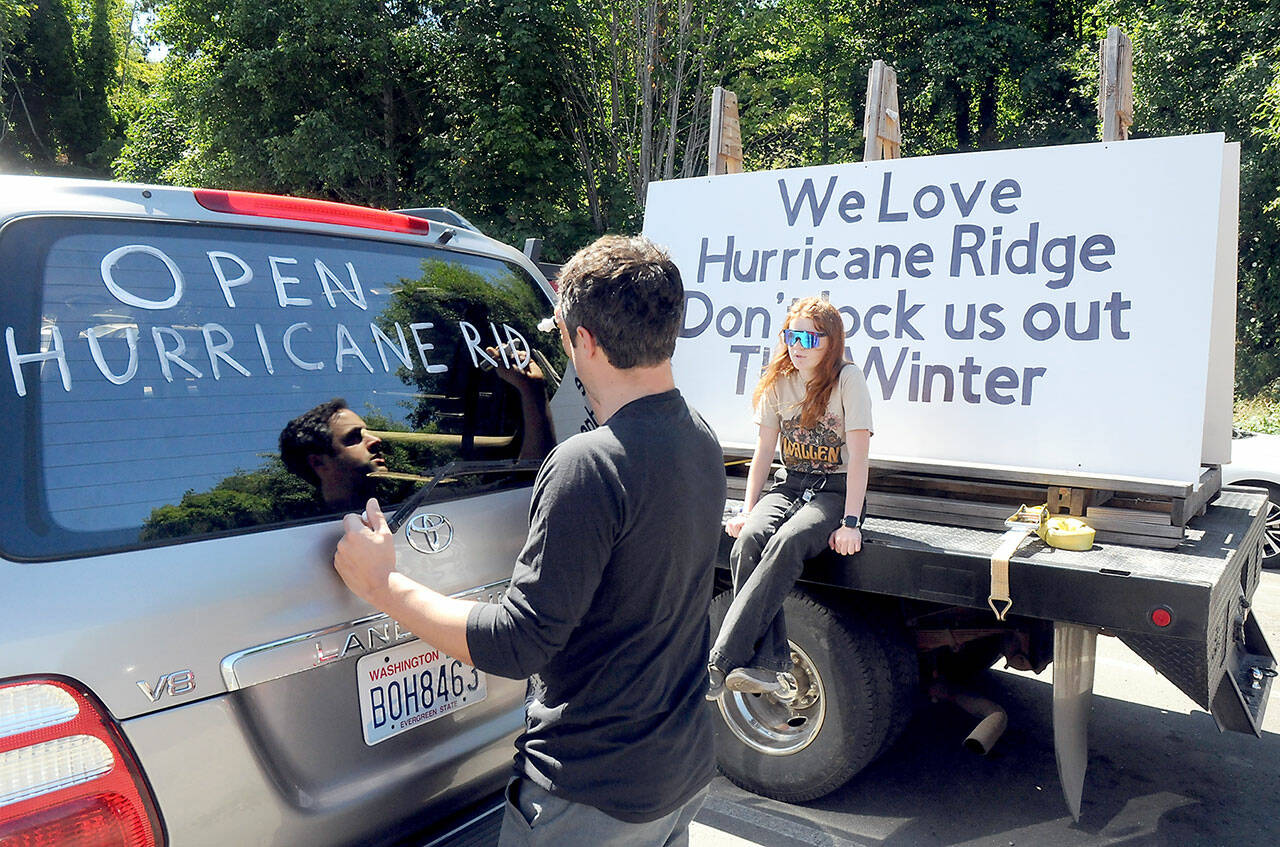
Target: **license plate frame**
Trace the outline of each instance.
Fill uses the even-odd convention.
[[[488,696],[485,674],[470,666],[419,640],[414,640],[359,658],[356,668],[362,731],[366,746],[373,746],[408,731],[481,702]]]

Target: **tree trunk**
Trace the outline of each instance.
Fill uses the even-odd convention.
[[[958,149],[963,150],[971,149],[971,123],[970,94],[967,88],[957,81],[953,81],[950,86],[955,105],[955,126]]]
[[[383,120],[383,142],[386,158],[385,187],[386,195],[386,201],[389,206],[397,205],[397,160],[395,148],[395,128],[394,99],[391,81],[384,82],[382,94]]]
[[[985,79],[979,99],[979,145],[981,149],[991,149],[998,143],[997,130],[997,81],[993,75]]]
[[[648,0],[641,16],[642,35],[641,48],[637,55],[638,62],[637,77],[640,88],[641,119],[640,124],[640,153],[637,171],[634,180],[635,198],[642,207],[646,199],[648,183],[652,172],[653,150],[653,128],[655,92],[653,82],[653,71],[657,62],[656,23],[657,6],[660,0]]]

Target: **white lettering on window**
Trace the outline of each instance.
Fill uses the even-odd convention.
[[[134,307],[151,310],[165,310],[175,305],[181,300],[184,290],[184,281],[182,273],[175,263],[162,251],[157,248],[147,245],[134,244],[122,246],[111,251],[101,260],[100,267],[101,277],[109,292],[121,302]],[[158,258],[165,266],[170,275],[174,288],[172,295],[162,301],[156,301],[140,297],[127,291],[118,285],[114,278],[114,269],[120,260],[131,253],[140,253]]]
[[[293,352],[291,338],[298,329],[306,329],[309,333],[312,329],[310,323],[300,322],[292,325],[285,330],[282,340],[283,346],[287,356],[293,363],[304,370],[317,371],[323,369],[323,362],[310,362],[302,360]]]
[[[342,282],[319,258],[313,262],[322,285],[325,296],[331,308],[337,308],[330,282],[353,304],[363,310],[367,310],[367,304],[363,290],[352,263],[346,261],[345,266],[348,271],[352,285],[350,290],[343,286]]]
[[[275,374],[271,357],[266,341],[263,328],[260,324],[255,323],[254,325],[259,347],[261,351],[266,371],[270,374]]]
[[[431,374],[442,373],[448,371],[448,366],[443,364],[430,364],[427,359],[427,352],[434,349],[434,345],[421,339],[418,334],[419,330],[433,329],[433,323],[427,322],[423,323],[411,323],[409,327],[423,365],[427,373]]]
[[[359,348],[351,334],[343,324],[339,323],[336,328],[336,348],[335,365],[340,374],[343,370],[344,357],[356,356],[369,372],[373,373],[374,369]]]
[[[26,386],[21,366],[33,362],[40,362],[42,371],[44,362],[54,359],[58,364],[62,383],[65,391],[71,391],[71,378],[61,334],[57,326],[53,324],[45,324],[41,330],[41,352],[22,354],[17,353],[13,327],[6,327],[6,340],[15,386],[18,396],[26,396]],[[47,344],[44,338],[46,329],[50,335]]]
[[[466,321],[458,321],[461,330],[474,366],[480,367],[480,357],[494,367],[499,367],[499,362],[489,355],[481,345],[481,334],[475,326]],[[509,367],[504,356],[503,367]],[[496,329],[490,324],[491,329],[496,333]]]
[[[171,383],[174,379],[170,363],[176,364],[196,378],[203,378],[203,373],[191,365],[180,357],[186,352],[186,345],[185,341],[177,330],[169,327],[152,327],[152,334],[164,378]],[[166,336],[176,341],[176,346],[171,350],[167,348],[163,340]]]
[[[90,328],[84,333],[93,359],[100,372],[113,384],[120,385],[128,383],[136,374],[138,367],[137,341],[139,336],[137,325],[102,325]],[[123,373],[118,376],[108,366],[101,346],[100,339],[119,332],[122,328],[128,351],[128,363]]]
[[[249,265],[236,255],[225,251],[208,251],[207,255],[228,306],[234,309],[236,305],[230,289],[246,284],[252,280],[253,273]],[[236,263],[240,269],[240,275],[234,280],[228,279],[221,261],[225,259]]]
[[[515,361],[514,368],[523,371],[531,360],[531,349],[527,340],[519,331],[504,323],[502,327],[506,334],[507,344],[500,349],[505,350],[509,349]]]
[[[505,368],[511,368],[512,366],[507,354],[508,350],[501,337],[496,327],[491,320],[488,324],[494,341],[494,345],[502,361]]]
[[[230,334],[224,326],[215,322],[210,322],[203,325],[201,329],[214,378],[220,380],[219,360],[225,362],[246,377],[251,376],[250,372],[241,364],[227,354],[233,346],[234,342]],[[216,332],[222,336],[222,343],[214,343],[213,336]]]
[[[278,302],[281,307],[294,306],[308,306],[312,304],[312,299],[303,297],[290,297],[285,290],[285,285],[292,285],[300,283],[299,278],[282,275],[279,265],[296,265],[298,260],[291,258],[283,258],[269,255],[268,259],[272,270],[273,281],[275,286]]]
[[[389,347],[391,352],[403,364],[404,368],[411,370],[412,366],[409,349],[401,326],[398,322],[394,324],[399,343],[397,348],[396,342],[391,339],[374,323],[369,324],[373,339],[385,372],[390,372],[388,361],[385,348]]]

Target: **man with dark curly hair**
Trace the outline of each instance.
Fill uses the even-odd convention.
[[[671,360],[681,324],[684,299],[680,274],[665,252],[643,238],[605,237],[576,254],[561,270],[556,324],[600,426],[564,440],[547,457],[534,486],[529,534],[501,603],[478,603],[448,598],[395,571],[395,545],[376,500],[368,501],[365,519],[348,514],[334,564],[349,588],[432,645],[486,672],[513,678],[529,677],[525,730],[519,738],[500,845],[687,845],[689,824],[701,803],[714,769],[710,718],[705,705],[708,614],[725,494],[722,450],[712,430],[675,389]]]
[[[282,461],[288,470],[315,486],[326,506],[336,510],[360,508],[373,493],[374,484],[369,475],[386,468],[381,452],[381,439],[369,432],[362,418],[349,408],[344,399],[335,398],[311,409],[289,422],[280,434],[279,443]]]

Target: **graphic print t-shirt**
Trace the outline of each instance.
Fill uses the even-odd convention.
[[[847,431],[863,429],[873,431],[869,390],[861,370],[852,364],[842,368],[838,384],[831,392],[826,410],[814,427],[801,427],[800,419],[805,393],[805,381],[798,371],[781,378],[761,399],[753,419],[756,424],[780,429],[783,465],[790,471],[802,473],[845,473],[848,469],[848,454],[845,448],[845,435]]]

